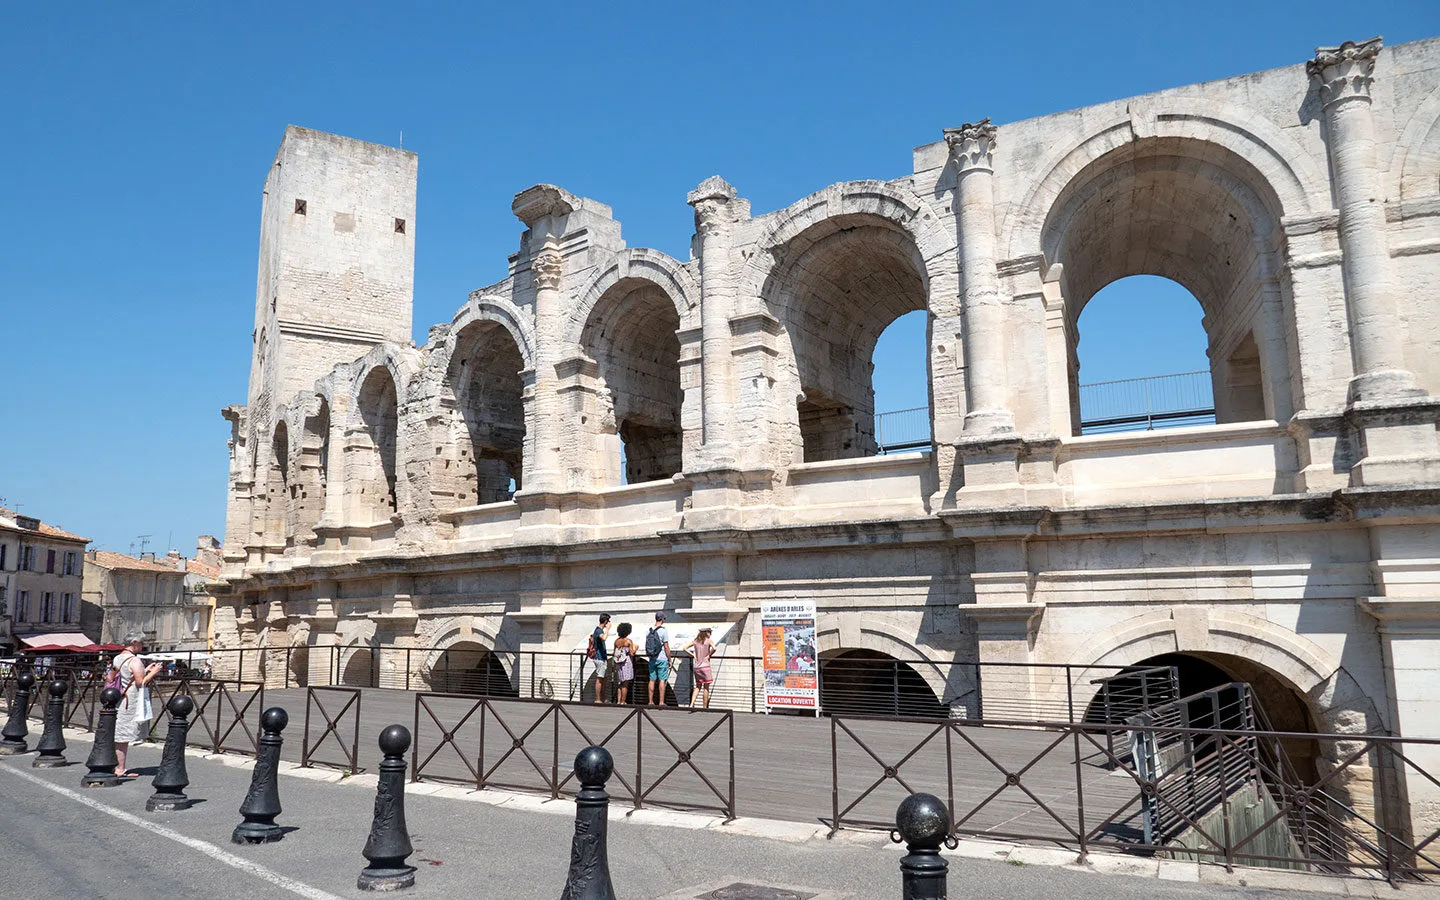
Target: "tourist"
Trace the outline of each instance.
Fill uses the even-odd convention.
[[[637,646],[629,636],[633,631],[630,622],[619,623],[617,631],[618,636],[614,646],[615,679],[617,683],[619,704],[628,704],[630,687],[634,677],[634,658]]]
[[[651,705],[666,706],[666,691],[670,670],[669,645],[669,634],[665,626],[666,617],[664,611],[655,613],[655,625],[648,631],[646,639],[646,654],[648,658],[649,682],[646,701]]]
[[[690,707],[694,708],[697,701],[703,697],[702,707],[708,709],[711,697],[711,691],[714,680],[711,664],[715,648],[711,640],[712,628],[701,628],[694,640],[685,646],[680,652],[690,652],[693,660],[692,666],[695,689],[692,693]]]
[[[597,627],[593,630],[587,643],[586,658],[582,670],[582,691],[594,678],[594,701],[597,705],[603,702],[604,687],[608,668],[607,638],[611,616],[603,613],[599,618]]]
[[[130,632],[125,639],[126,649],[117,655],[112,664],[118,673],[118,689],[124,694],[117,709],[115,732],[115,746],[118,763],[115,775],[132,779],[140,773],[126,769],[127,753],[130,743],[144,740],[148,733],[152,716],[148,684],[160,671],[160,663],[155,663],[142,667],[138,654],[143,650],[144,635],[139,632]]]

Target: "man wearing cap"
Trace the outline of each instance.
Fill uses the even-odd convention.
[[[649,683],[648,702],[652,705],[664,706],[666,702],[666,688],[670,671],[670,660],[669,635],[665,625],[666,617],[664,611],[655,613],[655,623],[646,638],[646,649],[648,657]]]

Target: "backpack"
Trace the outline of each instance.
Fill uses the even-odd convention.
[[[121,690],[121,669],[113,663],[107,669],[104,678],[102,689],[108,689],[113,688],[117,690]]]
[[[593,633],[589,638],[587,643],[586,656],[587,659],[594,659],[596,655],[595,639]]]
[[[645,647],[647,657],[654,659],[660,656],[663,651],[663,645],[656,628],[652,628],[647,632]]]

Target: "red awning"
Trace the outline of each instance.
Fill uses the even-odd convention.
[[[45,650],[49,651],[68,650],[87,652],[96,652],[100,646],[94,643],[85,635],[81,633],[43,633],[20,637],[21,642],[28,648],[32,650]]]

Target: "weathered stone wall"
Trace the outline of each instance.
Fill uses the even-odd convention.
[[[1381,50],[1373,41],[1320,50],[1312,62],[1008,124],[969,123],[914,151],[913,172],[891,180],[843,182],[761,216],[718,176],[689,193],[697,224],[689,261],[625,246],[609,206],[541,184],[515,196],[523,231],[506,280],[479,290],[419,348],[409,345],[415,156],[295,129],[289,132],[265,202],[251,405],[227,409],[233,428],[225,589],[215,612],[218,645],[333,647],[342,669],[394,666],[376,646],[563,650],[577,623],[605,610],[641,625],[654,609],[737,626],[731,647],[759,651],[753,613],[765,599],[815,598],[825,652],[864,649],[902,657],[1067,664],[1080,671],[1178,652],[1276,679],[1321,729],[1440,734],[1440,710],[1429,698],[1438,658],[1440,478],[1439,311],[1428,295],[1440,277],[1440,39]],[[1169,431],[1077,437],[1079,313],[1106,283],[1135,273],[1168,276],[1191,290],[1204,307],[1219,425]],[[909,311],[926,310],[933,447],[919,455],[876,457],[870,355],[883,329]],[[1015,700],[1053,698],[1064,682],[1039,677],[1003,687]],[[938,696],[973,689],[927,673]]]

